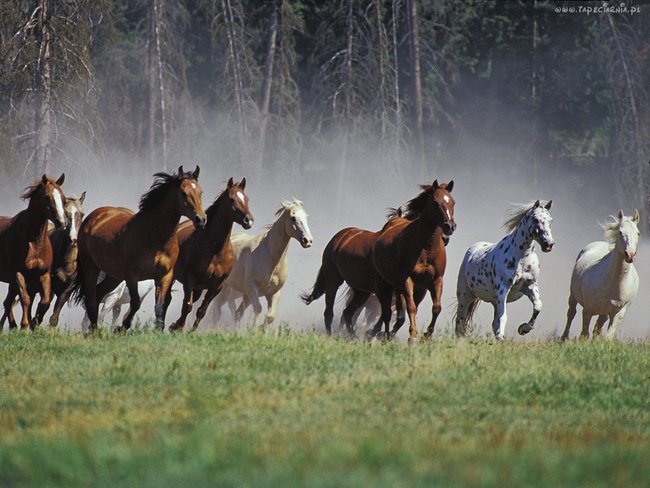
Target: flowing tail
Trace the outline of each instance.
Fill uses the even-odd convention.
[[[83,271],[81,266],[78,261],[77,268],[77,272],[72,287],[69,302],[75,305],[83,304],[85,296],[85,289],[83,275]]]
[[[324,295],[326,290],[325,285],[325,279],[324,274],[322,266],[319,270],[316,281],[314,285],[310,294],[306,292],[300,294],[300,297],[303,302],[308,305],[308,304]]]

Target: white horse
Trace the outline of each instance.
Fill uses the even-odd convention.
[[[524,295],[533,303],[533,312],[530,320],[519,327],[518,332],[522,335],[531,331],[542,306],[538,285],[538,279],[540,270],[538,257],[534,250],[535,242],[539,243],[543,252],[550,252],[554,245],[551,229],[552,218],[549,212],[552,202],[542,203],[538,200],[534,203],[517,207],[504,224],[508,234],[497,243],[479,242],[470,247],[465,255],[459,271],[456,294],[458,302],[455,327],[457,336],[466,335],[469,322],[480,300],[494,304],[494,316],[492,327],[495,337],[500,340],[504,338],[507,319],[506,302],[516,301]]]
[[[227,302],[238,326],[246,308],[252,303],[254,311],[253,326],[256,326],[258,318],[262,311],[260,297],[266,298],[268,308],[264,325],[269,325],[274,320],[281,289],[286,281],[288,272],[287,253],[290,239],[295,238],[303,248],[311,247],[313,240],[308,223],[308,216],[301,202],[295,199],[291,201],[285,201],[277,212],[278,218],[266,231],[257,236],[241,233],[233,233],[231,237],[235,261],[231,273],[224,283],[221,293],[215,299],[213,317],[215,325],[219,323],[223,304]],[[242,301],[235,312],[235,300],[242,296]]]
[[[576,307],[578,303],[582,306],[582,338],[589,338],[589,326],[592,316],[598,315],[593,333],[594,337],[600,335],[604,323],[609,319],[607,339],[615,338],[616,331],[626,312],[629,305],[636,295],[639,287],[639,278],[633,262],[636,255],[640,232],[637,227],[640,217],[637,210],[633,217],[624,216],[622,209],[615,220],[602,225],[608,242],[598,241],[590,243],[579,252],[572,274],[566,327],[562,336],[563,341],[568,339],[571,323],[576,314]]]

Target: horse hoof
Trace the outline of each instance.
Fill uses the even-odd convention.
[[[124,334],[126,333],[126,329],[122,326],[118,326],[113,329],[113,333],[116,334]],[[90,329],[94,332],[95,329]]]
[[[531,324],[527,323],[524,323],[520,325],[518,329],[518,333],[521,335],[525,335],[532,331],[533,327]]]
[[[415,345],[417,342],[417,337],[409,337],[408,340],[408,345],[411,346]]]

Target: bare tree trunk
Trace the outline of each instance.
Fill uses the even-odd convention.
[[[50,172],[52,131],[52,92],[51,51],[52,33],[49,21],[49,0],[40,0],[38,19],[38,31],[40,35],[40,42],[37,75],[37,90],[39,101],[35,119],[36,142],[34,171],[37,175]]]
[[[408,5],[408,10],[410,34],[410,43],[413,83],[414,109],[414,127],[416,150],[416,162],[420,170],[424,168],[424,146],[423,123],[423,101],[421,75],[419,22],[418,5],[417,0],[409,0]]]
[[[532,145],[532,177],[533,189],[537,189],[538,177],[538,139],[537,90],[537,57],[538,35],[537,4],[537,0],[533,1],[533,22],[532,45],[532,62],[531,85],[532,126]]]
[[[401,162],[399,159],[401,143],[402,143],[402,123],[401,100],[399,81],[399,68],[398,47],[399,41],[397,35],[397,30],[399,10],[398,6],[399,0],[392,0],[391,6],[392,10],[392,45],[394,69],[393,75],[394,79],[393,85],[395,109],[395,135],[396,143],[394,144],[397,158],[395,159],[400,162],[399,166],[401,167]]]
[[[379,93],[380,99],[381,139],[382,145],[386,135],[387,116],[386,101],[386,87],[387,83],[386,64],[386,40],[383,22],[383,8],[381,0],[374,0],[375,15],[375,19],[377,34],[377,42],[379,58]]]
[[[158,91],[156,86],[157,74],[156,70],[158,65],[155,59],[156,55],[156,44],[155,9],[154,5],[157,0],[152,0],[152,6],[150,12],[150,33],[148,47],[148,116],[149,120],[148,127],[148,156],[151,172],[157,172],[156,153],[156,129],[157,95]]]
[[[273,10],[269,26],[267,50],[266,54],[263,85],[260,100],[261,123],[259,134],[259,143],[258,162],[257,169],[260,173],[257,177],[261,176],[265,154],[266,140],[270,101],[277,42],[278,24],[278,2],[283,0],[275,0],[273,6]]]
[[[160,106],[160,115],[161,127],[162,165],[163,171],[167,171],[167,128],[165,102],[165,95],[163,77],[163,67],[160,41],[161,35],[162,9],[161,0],[153,0],[153,7],[156,54],[156,66],[158,77],[158,95]]]

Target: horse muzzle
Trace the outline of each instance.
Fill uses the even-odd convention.
[[[249,215],[245,215],[242,220],[241,224],[244,229],[247,230],[251,228],[254,222],[254,218],[253,217]]]
[[[442,224],[442,229],[443,233],[447,236],[451,236],[454,232],[455,231],[457,226],[455,222],[446,222]]]
[[[636,255],[636,251],[625,251],[624,256],[625,262],[629,264],[632,264],[634,261]]]
[[[552,250],[554,246],[554,242],[545,242],[541,244],[541,248],[544,253],[548,253],[548,252],[552,251]]]
[[[195,215],[192,221],[194,224],[196,228],[201,229],[205,228],[207,220],[207,218],[204,214],[203,216]]]
[[[310,236],[303,236],[301,240],[300,241],[301,246],[304,248],[309,248],[311,247],[313,242],[313,238]]]

